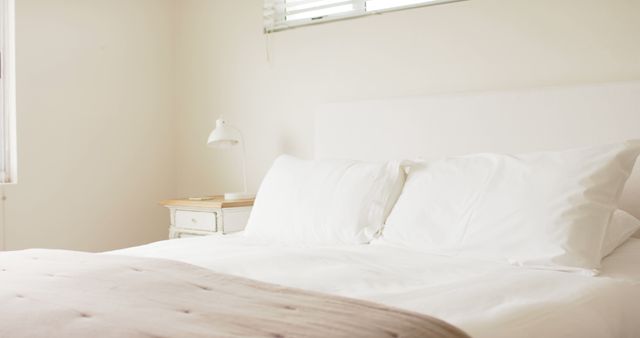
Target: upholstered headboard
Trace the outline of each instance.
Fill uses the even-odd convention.
[[[640,82],[627,82],[563,87],[555,87],[499,92],[476,93],[327,104],[319,107],[316,113],[316,129],[315,150],[317,158],[352,158],[369,160],[419,158],[428,158],[487,151],[496,152],[523,152],[560,149],[615,142],[630,139],[640,139]],[[621,207],[640,218],[640,164],[638,164],[623,195]]]

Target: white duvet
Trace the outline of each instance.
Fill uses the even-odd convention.
[[[279,247],[260,244],[240,235],[203,237],[159,242],[143,246],[116,251],[110,253],[136,256],[164,258],[190,263],[216,271],[272,283],[377,302],[438,317],[464,330],[472,336],[480,338],[554,337],[640,338],[640,239],[632,239],[603,261],[602,275],[595,277],[563,272],[528,269],[490,262],[430,255],[391,246],[381,242],[371,244],[336,247]]]

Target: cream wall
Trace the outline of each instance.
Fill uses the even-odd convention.
[[[476,0],[423,8],[290,30],[272,34],[270,44],[271,62],[267,61],[261,23],[262,0],[225,1],[205,0],[181,0],[177,11],[178,70],[178,192],[183,195],[238,190],[241,184],[235,154],[206,149],[203,145],[217,115],[222,114],[246,133],[249,161],[249,183],[254,192],[273,158],[282,152],[313,158],[314,106],[323,102],[420,95],[442,92],[472,91],[640,79],[640,1],[622,0]]]
[[[96,251],[128,246],[166,238],[167,213],[156,202],[174,194],[174,130],[173,35],[174,1],[167,0],[17,0],[17,63],[19,183],[6,188],[5,240],[7,249],[35,247],[75,249]]]
[[[304,157],[313,157],[314,122],[313,107],[324,102],[422,95],[433,93],[500,89],[640,79],[640,0],[472,0],[302,28],[272,34],[268,43],[262,32],[262,0],[17,0],[19,185],[6,187],[5,224],[7,248],[46,247],[99,251],[166,238],[167,212],[155,204],[161,198],[240,190],[239,151],[223,152],[206,148],[205,143],[216,117],[222,114],[245,133],[248,148],[250,188],[255,191],[273,158],[283,151]],[[268,45],[271,62],[266,59]]]

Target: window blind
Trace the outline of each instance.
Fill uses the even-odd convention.
[[[299,26],[349,18],[397,10],[430,5],[460,1],[465,0],[265,0],[264,5],[264,27],[266,33],[292,28]]]
[[[0,184],[11,183],[16,183],[16,157],[15,116],[15,65],[14,20],[14,0],[0,0]]]

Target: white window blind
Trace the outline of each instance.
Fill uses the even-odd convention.
[[[380,13],[383,12],[444,3],[460,1],[465,0],[265,0],[264,5],[264,22],[265,32],[272,32],[300,26],[323,22]]]
[[[15,92],[15,63],[14,20],[14,0],[0,0],[0,184],[12,183],[16,183],[16,153],[15,116],[16,107]]]

